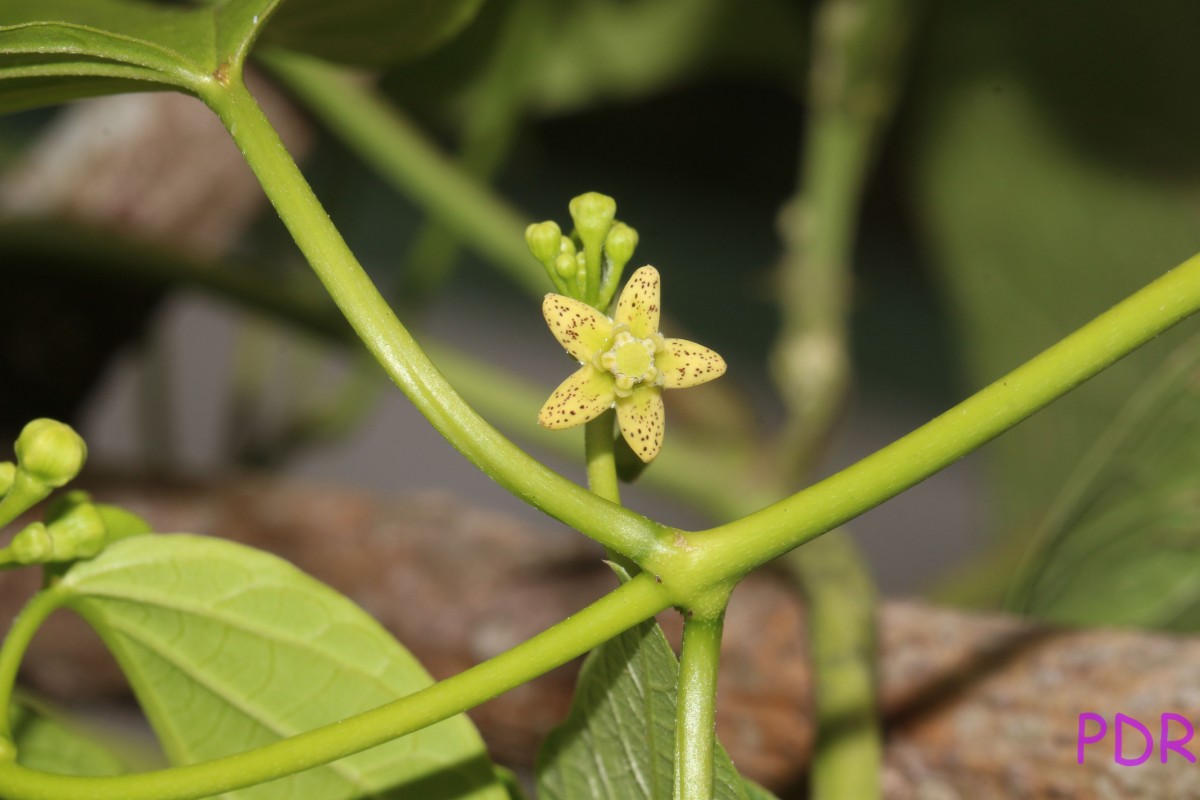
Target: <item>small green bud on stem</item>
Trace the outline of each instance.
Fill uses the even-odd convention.
[[[631,259],[639,239],[637,231],[619,220],[612,225],[605,240],[604,247],[606,262],[600,291],[596,307],[603,311],[611,304],[625,267]]]
[[[47,497],[55,489],[64,485],[77,475],[86,461],[87,449],[83,440],[71,427],[51,419],[37,419],[27,424],[19,436],[15,445],[17,464],[13,471],[0,467],[0,483],[4,484],[0,493],[0,526],[6,525]]]
[[[87,459],[87,447],[83,440],[70,426],[54,420],[43,418],[28,423],[22,431],[15,445],[19,469],[48,487],[59,488],[77,476]]]
[[[616,203],[613,198],[596,192],[588,192],[572,199],[569,203],[569,210],[575,225],[576,232],[582,242],[585,259],[584,264],[586,285],[581,287],[583,295],[580,299],[590,303],[595,303],[599,300],[601,280],[603,247],[615,217]]]
[[[83,495],[84,499],[75,498],[53,510],[54,515],[50,523],[34,522],[15,535],[7,550],[11,561],[19,565],[60,563],[93,557],[101,552],[109,539],[105,521],[99,510]]]
[[[51,560],[53,553],[53,540],[45,524],[40,522],[32,523],[15,535],[8,548],[14,560],[18,564],[24,565],[45,563]]]
[[[573,280],[577,270],[577,265],[576,258],[574,254],[563,252],[555,259],[555,272],[562,278],[566,280]]]
[[[536,259],[544,265],[550,265],[558,256],[562,239],[561,229],[556,222],[549,221],[534,223],[528,226],[525,233],[527,245]]]

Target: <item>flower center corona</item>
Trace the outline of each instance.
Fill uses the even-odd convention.
[[[648,338],[635,338],[623,325],[618,327],[610,348],[599,355],[597,366],[608,371],[614,376],[616,394],[621,397],[630,397],[635,386],[644,383],[654,386],[661,386],[666,378],[655,366],[655,355],[665,349],[665,342],[660,335],[655,334]]]

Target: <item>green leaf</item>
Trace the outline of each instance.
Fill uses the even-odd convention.
[[[341,63],[363,66],[380,67],[400,63],[432,50],[455,35],[474,18],[484,0],[341,0],[335,3],[324,0],[289,0],[274,18],[265,38],[275,44]]]
[[[0,112],[108,93],[169,88],[195,93],[221,69],[240,65],[258,32],[280,0],[228,0],[208,7],[184,8],[137,0],[6,0],[0,4]]]
[[[1085,12],[1060,3],[936,3],[911,88],[905,140],[918,219],[940,275],[973,388],[992,381],[1200,249],[1200,152],[1194,145],[1200,135],[1200,115],[1193,88],[1200,79],[1200,62],[1190,55],[1192,33],[1200,24],[1200,3],[1167,3],[1132,16],[1124,2],[1097,0]],[[986,452],[1002,528],[1029,531],[1085,451],[1131,395],[1184,334],[1176,331],[1153,343],[997,440]]]
[[[1027,574],[1011,602],[1014,609],[1072,625],[1120,624],[1195,631],[1200,616],[1200,338],[1187,341],[1133,399],[1081,463],[1045,520]]]
[[[116,542],[94,560],[76,565],[63,580],[67,606],[77,611],[94,627],[117,658],[172,763],[186,764],[240,752],[371,709],[430,685],[429,675],[382,627],[349,600],[274,556],[223,540],[183,535],[133,537]],[[371,796],[503,800],[507,793],[497,782],[476,730],[462,715],[389,743],[295,776],[224,795],[231,798],[317,798],[335,800]]]
[[[100,741],[97,734],[89,734],[45,705],[26,698],[18,698],[10,708],[10,723],[18,753],[18,763],[32,769],[61,774],[89,776],[118,775],[128,771],[125,762]]]
[[[671,800],[672,794],[678,662],[659,626],[651,620],[638,626],[599,647],[586,660],[579,679],[575,698],[568,719],[550,734],[539,753],[537,767],[540,800],[578,800],[582,798],[620,798],[624,800]],[[723,748],[718,745],[715,761],[715,797],[721,800],[748,800],[746,787]]]

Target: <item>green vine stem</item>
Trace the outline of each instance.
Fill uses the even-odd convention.
[[[378,292],[341,237],[264,115],[238,78],[233,78],[228,85],[214,84],[206,87],[202,98],[220,116],[312,268],[365,345],[395,383],[443,436],[483,471],[519,498],[580,530],[608,548],[638,562],[669,545],[670,537],[663,527],[627,509],[603,499],[550,470],[500,434],[467,405],[427,357]]]
[[[789,412],[782,447],[784,471],[792,476],[806,474],[841,405],[848,378],[847,333],[850,263],[863,184],[879,138],[898,93],[899,62],[910,20],[912,0],[824,0],[817,12],[798,194],[781,215],[781,229],[787,246],[782,267],[781,312],[784,326],[772,355],[772,368]]]
[[[521,235],[529,221],[501,203],[438,150],[411,123],[373,89],[356,76],[314,59],[286,52],[261,49],[255,56],[294,92],[316,116],[388,180],[396,184],[471,247],[502,267],[516,283],[538,297],[545,293],[544,272],[531,257]]]
[[[410,733],[462,712],[530,680],[586,652],[670,606],[662,586],[646,575],[639,575],[562,622],[490,660],[390,704],[302,734],[235,755],[191,765],[115,777],[79,777],[46,773],[25,768],[11,760],[0,762],[0,793],[7,800],[59,800],[82,797],[91,800],[196,800],[264,782],[312,768]]]
[[[676,714],[674,800],[712,800],[714,788],[715,715],[717,682],[725,607],[728,594],[723,594],[717,610],[711,613],[689,612],[684,624]]]
[[[872,508],[930,476],[1009,429],[1177,323],[1200,310],[1200,256],[1194,256],[1019,367],[916,430],[849,467],[766,508],[738,520],[687,537],[694,550],[686,581],[689,586],[715,586],[735,575],[742,575]]]
[[[20,663],[35,633],[50,614],[61,605],[61,597],[51,588],[36,593],[26,604],[11,625],[0,647],[0,729],[0,736],[7,742],[0,746],[0,759],[5,757],[2,750],[12,748],[10,720],[7,710],[11,707],[13,692]],[[12,758],[11,751],[7,757]]]
[[[799,193],[780,216],[781,231],[787,246],[783,263],[782,331],[773,354],[773,372],[788,410],[780,451],[782,474],[795,478],[808,472],[817,459],[842,407],[849,379],[848,302],[852,252],[863,185],[881,132],[887,122],[897,94],[899,65],[914,3],[904,0],[825,0],[817,8]],[[881,797],[882,742],[874,677],[875,594],[871,577],[846,531],[836,531],[818,544],[796,550],[788,561],[807,600],[817,743],[810,772],[811,795],[816,799],[850,797],[866,800]]]
[[[807,603],[807,627],[813,683],[816,736],[809,779],[811,798],[880,798],[882,791],[882,741],[878,709],[876,671],[876,590],[850,537],[838,530],[788,554],[783,562],[796,576]]]

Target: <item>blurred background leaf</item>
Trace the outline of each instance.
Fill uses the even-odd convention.
[[[383,67],[401,62],[429,52],[456,35],[477,13],[484,0],[342,0],[332,3],[322,0],[287,0],[269,23],[265,37],[266,41],[333,61],[358,66]]]
[[[1134,16],[1123,3],[1055,4],[1022,1],[1004,4],[941,2],[931,14],[906,116],[905,173],[914,195],[915,216],[955,324],[959,351],[973,388],[996,378],[1200,248],[1200,152],[1193,146],[1200,134],[1200,99],[1187,88],[1200,80],[1200,65],[1188,54],[1192,34],[1200,25],[1200,5],[1167,1]],[[1067,476],[1133,392],[1186,334],[1180,330],[1154,343],[1007,434],[986,450],[996,529],[1019,551]],[[999,597],[1010,570],[1002,569],[974,588],[977,601]],[[1176,478],[1164,471],[1156,477],[1165,481]]]
[[[1013,610],[1072,625],[1115,624],[1194,631],[1200,623],[1200,412],[1200,339],[1193,337],[1183,343],[1141,389],[1083,459],[1044,520],[1020,583],[1009,604]]]

